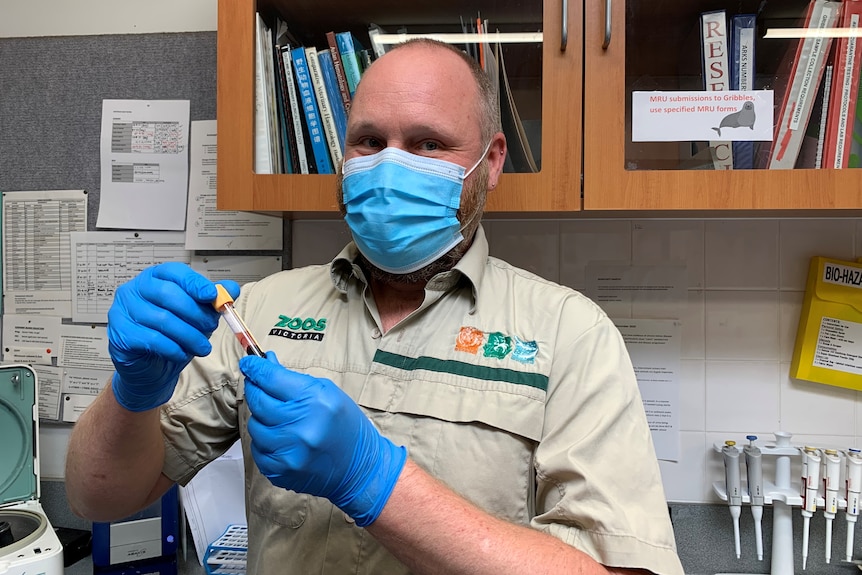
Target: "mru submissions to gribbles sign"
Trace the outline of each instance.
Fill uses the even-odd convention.
[[[773,90],[757,90],[753,91],[669,91],[632,92],[632,142],[681,141],[771,141],[773,137]]]

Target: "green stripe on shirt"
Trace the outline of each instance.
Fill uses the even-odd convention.
[[[522,372],[509,369],[475,365],[453,360],[445,360],[424,356],[413,358],[388,352],[377,350],[374,357],[374,362],[407,371],[424,370],[451,374],[483,380],[496,381],[528,386],[547,391],[548,377],[542,374]]]

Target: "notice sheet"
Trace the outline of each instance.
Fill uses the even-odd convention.
[[[184,230],[185,214],[188,185],[188,153],[190,105],[188,100],[104,100],[102,110],[101,137],[100,201],[97,228],[164,230]]]

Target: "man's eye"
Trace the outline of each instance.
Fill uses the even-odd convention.
[[[381,141],[375,138],[371,137],[367,137],[360,140],[359,144],[362,146],[367,148],[380,149],[384,147]]]
[[[431,141],[427,141],[422,143],[420,147],[425,151],[435,151],[439,149],[439,145],[435,142]]]

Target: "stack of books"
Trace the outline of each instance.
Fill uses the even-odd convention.
[[[339,169],[343,156],[348,112],[357,86],[363,73],[385,50],[377,38],[384,31],[378,26],[369,23],[367,39],[360,40],[354,33],[330,31],[321,36],[320,48],[301,45],[290,32],[287,24],[278,17],[271,24],[258,12],[255,49],[255,131],[254,160],[255,172],[261,174],[333,174]],[[505,171],[536,172],[540,169],[540,152],[534,145],[542,139],[534,134],[542,128],[522,121],[518,111],[514,93],[504,60],[504,50],[499,43],[488,42],[495,37],[489,30],[487,19],[476,18],[467,25],[462,18],[461,27],[468,36],[474,34],[478,41],[464,43],[462,49],[482,66],[498,90],[503,130],[510,145]]]
[[[333,174],[342,161],[349,106],[360,77],[375,56],[350,32],[330,32],[326,33],[327,47],[319,49],[299,44],[290,33],[286,23],[277,18],[272,27],[258,13],[256,34],[255,135],[254,164],[256,173],[319,174]]]
[[[713,154],[716,169],[763,168],[771,169],[860,167],[862,158],[862,104],[859,100],[859,86],[862,67],[862,46],[857,35],[862,17],[862,0],[810,0],[798,28],[804,32],[793,40],[783,61],[773,77],[765,81],[773,87],[776,107],[772,142],[765,142],[756,149],[754,142],[733,142],[732,154],[723,154],[722,161]],[[704,89],[754,90],[755,16],[751,14],[727,15],[724,10],[701,13]],[[710,142],[710,148],[716,152],[726,148],[727,142]],[[729,58],[722,60],[714,56],[727,54]]]

